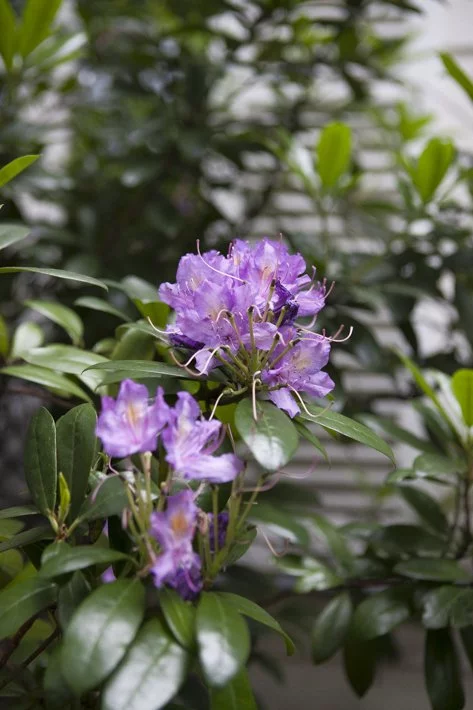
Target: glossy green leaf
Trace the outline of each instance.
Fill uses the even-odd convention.
[[[254,419],[251,399],[245,399],[238,403],[235,413],[235,423],[237,430],[254,457],[261,466],[270,471],[276,471],[288,463],[296,451],[299,439],[297,431],[293,423],[287,415],[270,402],[262,401],[256,401],[256,408],[257,420]]]
[[[418,515],[430,529],[439,535],[447,535],[449,530],[449,525],[448,520],[439,503],[432,497],[420,489],[407,485],[402,485],[397,488],[400,494],[408,504],[415,510]]]
[[[13,518],[32,515],[38,514],[38,509],[34,506],[27,506],[16,506],[0,510],[0,520],[3,519]]]
[[[156,302],[158,297],[158,290],[156,286],[139,277],[133,275],[129,275],[122,280],[120,286],[125,292],[131,300],[140,300],[145,303],[149,303]]]
[[[401,562],[394,568],[395,573],[414,579],[435,581],[458,582],[471,580],[470,574],[465,570],[461,566],[457,561],[449,559],[425,559],[419,558]]]
[[[438,138],[432,138],[429,142],[417,161],[417,165],[413,169],[413,182],[423,202],[427,203],[433,198],[437,189],[443,180],[452,163],[455,152],[454,146],[452,142]]]
[[[210,710],[257,710],[257,706],[246,669],[242,668],[232,680],[222,688],[210,688]]]
[[[67,684],[63,674],[60,661],[61,657],[61,646],[55,646],[53,650],[48,655],[48,664],[44,676],[43,685],[47,698],[47,706],[48,710],[63,710],[70,707],[74,699],[73,693]]]
[[[469,427],[473,426],[473,369],[460,369],[454,373],[451,383],[453,392],[460,406],[465,424]]]
[[[19,273],[23,272],[30,273],[36,273],[57,278],[69,280],[92,285],[107,290],[107,286],[101,281],[89,276],[59,269],[21,266],[9,266],[5,267],[0,267],[0,273]]]
[[[25,170],[39,158],[39,155],[26,155],[15,159],[0,169],[0,188],[11,181],[19,174]],[[8,245],[3,243],[3,234],[2,234],[5,224],[0,225],[0,249]],[[32,231],[27,227],[19,227],[17,228],[26,231],[25,235],[14,239],[15,242],[23,238]],[[0,21],[2,16],[2,12],[0,9]]]
[[[471,626],[460,629],[460,635],[463,647],[471,668],[473,671],[473,625]]]
[[[450,53],[442,52],[439,56],[445,68],[450,75],[465,92],[469,98],[473,101],[473,82],[467,74],[463,70]]]
[[[59,393],[66,397],[70,395],[86,401],[90,401],[89,396],[67,376],[59,374],[40,366],[27,364],[23,365],[11,365],[1,369],[0,373],[39,384]]]
[[[105,313],[116,317],[127,322],[131,321],[130,317],[125,313],[108,302],[102,299],[87,296],[85,297],[81,297],[74,302],[74,305]]]
[[[20,224],[2,222],[0,225],[0,250],[10,246],[26,238],[31,232],[31,228]],[[6,168],[0,171],[0,180],[1,182],[2,173]]]
[[[350,574],[353,570],[354,558],[343,536],[332,523],[322,516],[317,514],[310,515],[310,520],[315,527],[318,534],[323,536],[329,548],[331,553],[342,570]]]
[[[392,437],[396,440],[406,444],[417,450],[435,454],[438,451],[432,443],[418,437],[411,432],[395,424],[392,420],[385,417],[376,416],[371,414],[364,414],[356,417],[369,427],[386,434]]]
[[[54,536],[50,526],[41,525],[21,532],[0,543],[0,553],[12,549],[21,548],[41,540],[52,539]]]
[[[457,626],[466,626],[470,625],[473,619],[473,590],[458,586],[444,585],[429,591],[422,597],[422,623],[426,628],[437,629],[445,627],[451,624]]]
[[[103,371],[107,373],[117,373],[118,376],[117,381],[130,377],[142,380],[148,378],[152,378],[173,377],[181,379],[194,379],[186,371],[177,366],[169,365],[165,363],[137,360],[111,360],[93,366],[89,369],[93,371]]]
[[[116,345],[111,355],[112,361],[123,361],[128,363],[128,369],[130,369],[130,361],[136,362],[137,361],[147,364],[152,364],[148,361],[153,360],[155,353],[155,336],[146,334],[140,330],[125,330],[119,341]]]
[[[91,366],[99,363],[108,361],[104,357],[98,354],[75,347],[71,345],[57,344],[44,346],[40,348],[32,347],[29,351],[22,354],[23,359],[30,364],[42,367],[62,373],[74,375],[84,382],[89,388],[93,390],[100,384],[102,379],[100,374],[86,369]]]
[[[173,590],[169,588],[163,587],[159,593],[159,598],[162,610],[165,620],[171,631],[179,643],[186,648],[192,648],[195,642],[195,609],[193,605],[185,601]]]
[[[446,418],[445,412],[435,391],[425,378],[422,372],[412,360],[403,353],[399,351],[396,352],[398,356],[404,365],[410,372],[414,380],[421,391],[428,396],[445,418]]]
[[[257,535],[257,528],[254,526],[249,526],[240,533],[230,548],[228,555],[227,555],[225,564],[228,567],[240,559],[252,545]]]
[[[295,647],[292,640],[277,621],[269,613],[247,598],[234,594],[220,591],[219,596],[224,598],[228,602],[241,614],[250,618],[272,629],[282,636],[285,642],[287,654],[292,655],[295,651]]]
[[[405,595],[394,589],[390,589],[374,594],[361,602],[354,612],[350,628],[350,639],[358,641],[369,641],[388,633],[410,617],[410,608]]]
[[[370,537],[370,545],[376,550],[377,554],[386,557],[403,559],[407,555],[411,555],[415,557],[427,556],[432,557],[440,557],[445,551],[445,539],[420,526],[408,524],[393,524],[395,525],[383,526]]]
[[[126,493],[124,482],[117,476],[110,476],[99,484],[98,488],[92,492],[87,500],[83,505],[78,516],[83,520],[94,520],[108,517],[114,515],[121,515],[122,511],[128,504],[128,499]]]
[[[0,54],[4,62],[7,71],[11,70],[16,44],[17,34],[15,14],[9,0],[0,0],[0,26],[2,30],[0,33]]]
[[[374,680],[376,669],[376,645],[374,641],[360,642],[347,641],[344,647],[343,657],[345,674],[352,688],[358,697],[363,697],[370,688]]]
[[[424,662],[425,679],[427,691],[430,699],[432,710],[462,710],[465,701],[456,651],[449,629],[440,629],[438,630],[428,630],[426,634]]]
[[[43,554],[40,575],[46,578],[53,578],[92,566],[97,565],[109,564],[117,560],[127,559],[127,555],[118,551],[106,548],[83,545],[72,547],[63,542],[59,542],[47,547]]]
[[[46,408],[42,407],[32,416],[28,430],[25,448],[25,473],[26,481],[34,503],[40,512],[47,516],[54,510],[56,501],[57,485],[56,429],[54,419]]]
[[[451,458],[437,454],[426,453],[418,456],[414,461],[413,466],[416,472],[421,472],[427,477],[438,478],[452,482],[452,476],[463,471],[465,467],[465,463],[459,459]]]
[[[160,710],[176,695],[185,679],[188,665],[188,654],[172,637],[165,629],[158,619],[152,618],[142,627],[131,646],[124,660],[106,684],[103,693],[102,710]]]
[[[22,358],[29,353],[32,349],[36,348],[42,344],[44,340],[44,334],[39,325],[33,322],[24,322],[19,324],[14,333],[13,338],[10,356],[12,360]]]
[[[19,32],[20,51],[24,58],[33,51],[49,34],[52,23],[59,9],[62,4],[62,0],[27,0],[26,5],[23,11],[21,26]]]
[[[64,634],[61,660],[63,673],[67,682],[77,695],[94,688],[108,677],[125,655],[136,634],[144,615],[144,588],[138,580],[127,580],[123,579],[101,586],[85,599],[75,612]]]
[[[211,687],[223,687],[231,680],[246,663],[250,649],[250,639],[247,624],[234,606],[215,593],[204,592],[201,596],[197,610],[196,623],[199,657],[205,679]]]
[[[321,591],[339,586],[344,581],[337,574],[326,565],[310,557],[299,558],[288,555],[277,560],[278,567],[288,574],[296,577],[297,580],[294,586],[294,592],[304,594],[314,590]]]
[[[89,476],[94,459],[96,448],[96,438],[95,431],[97,418],[95,410],[90,404],[84,404],[72,409],[59,419],[56,426],[57,435],[57,460],[58,470],[62,472],[67,483],[71,497],[68,520],[71,521],[75,519],[85,500]]]
[[[298,516],[290,513],[280,508],[264,502],[258,502],[251,510],[250,517],[254,522],[263,524],[273,533],[289,540],[290,542],[299,544],[304,547],[309,546],[309,536],[307,530],[298,520]]]
[[[295,420],[294,423],[296,428],[298,432],[301,436],[312,444],[322,455],[327,463],[329,463],[329,457],[327,452],[325,448],[319,438],[301,421]]]
[[[330,431],[334,431],[376,450],[388,457],[394,464],[394,455],[389,445],[375,433],[362,424],[345,416],[319,406],[311,405],[308,409],[315,418],[309,418],[304,412],[300,416],[304,419],[309,420],[316,423]]]
[[[325,126],[320,137],[317,148],[317,169],[322,183],[325,188],[330,188],[334,187],[341,177],[347,171],[351,157],[351,130],[349,126],[342,123],[335,122]]]
[[[71,309],[59,303],[51,301],[35,300],[27,300],[24,304],[35,310],[51,320],[64,329],[68,334],[74,344],[77,345],[81,342],[84,328],[81,320],[77,314]]]
[[[13,634],[31,617],[54,603],[57,595],[57,585],[36,576],[8,587],[0,592],[0,640]]]
[[[89,583],[84,575],[81,571],[76,571],[68,581],[67,583],[61,586],[58,598],[58,618],[63,630],[67,627],[77,608],[82,602],[91,592],[91,588]]]
[[[320,664],[331,658],[342,646],[346,637],[352,616],[353,609],[351,599],[348,592],[344,592],[331,600],[317,617],[313,626],[311,639],[312,645],[312,657],[315,664]]]

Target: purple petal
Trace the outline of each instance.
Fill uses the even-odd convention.
[[[279,408],[287,412],[292,419],[294,417],[301,411],[293,395],[289,389],[285,388],[271,391],[268,394],[269,399]]]

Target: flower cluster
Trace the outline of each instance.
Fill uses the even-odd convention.
[[[312,323],[325,304],[326,284],[315,283],[306,272],[306,263],[301,255],[290,255],[283,243],[263,240],[254,245],[238,240],[233,242],[227,257],[215,251],[186,255],[180,260],[176,284],[166,283],[159,288],[160,298],[175,310],[175,321],[166,331],[172,347],[193,351],[186,366],[193,362],[198,372],[204,374],[217,367],[223,368],[234,391],[256,390],[294,417],[299,411],[300,391],[321,398],[333,390],[334,382],[321,369],[327,364],[330,352],[330,339],[311,331],[309,327],[296,323],[296,318],[312,318]]]

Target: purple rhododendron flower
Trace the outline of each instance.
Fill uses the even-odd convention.
[[[155,585],[159,588],[165,584],[176,589],[181,596],[186,599],[192,598],[198,594],[203,586],[200,574],[201,562],[199,555],[194,552],[192,545],[199,510],[194,501],[194,494],[190,491],[182,491],[174,495],[168,497],[166,511],[154,512],[151,517],[151,533],[159,543],[161,548],[161,553],[156,559],[151,569]]]
[[[97,436],[102,440],[104,451],[112,457],[125,457],[135,453],[142,453],[155,450],[157,445],[157,436],[167,422],[169,409],[164,400],[162,388],[158,388],[155,402],[150,405],[147,387],[127,379],[121,383],[117,399],[107,396],[102,397],[102,410],[99,416],[96,429]]]
[[[223,511],[217,515],[217,544],[219,549],[224,548],[229,519],[229,515],[227,511]],[[211,512],[207,514],[209,529],[209,540],[210,550],[213,554],[215,551],[215,531],[214,516]]]
[[[177,404],[170,412],[170,418],[169,423],[162,433],[162,439],[166,452],[166,460],[173,468],[176,473],[185,479],[204,480],[213,483],[223,483],[234,479],[243,467],[243,462],[233,454],[213,455],[222,443],[222,435],[224,431],[221,423],[216,420],[208,421],[202,418],[199,406],[193,397],[188,392],[179,392]]]
[[[102,573],[101,577],[102,583],[106,584],[110,583],[116,580],[116,577],[113,571],[113,570],[112,566],[110,566]]]

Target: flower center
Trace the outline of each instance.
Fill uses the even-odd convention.
[[[179,537],[186,535],[189,527],[187,519],[184,513],[180,511],[173,515],[170,522],[170,526],[174,534]]]

